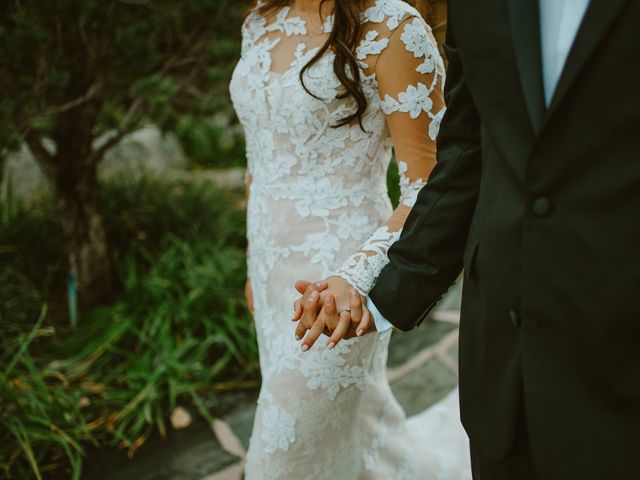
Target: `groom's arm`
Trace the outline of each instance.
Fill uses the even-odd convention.
[[[437,165],[431,175],[427,184],[422,190],[405,224],[400,239],[392,245],[388,253],[390,262],[382,272],[369,296],[382,315],[399,329],[410,330],[420,323],[458,276],[462,268],[463,253],[478,194],[482,170],[480,146],[480,118],[466,83],[462,64],[450,22],[445,47],[449,65],[444,95],[448,109],[443,119],[438,139]]]

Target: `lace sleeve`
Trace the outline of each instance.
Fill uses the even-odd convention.
[[[348,258],[336,273],[365,296],[372,288],[379,274],[388,262],[387,251],[392,244],[399,239],[405,221],[436,162],[436,138],[445,109],[443,96],[444,66],[434,38],[428,25],[419,17],[411,16],[402,21],[390,34],[388,45],[379,55],[373,68],[378,82],[381,107],[386,116],[388,126],[393,142],[400,175],[400,203],[385,225],[381,226],[353,255]]]

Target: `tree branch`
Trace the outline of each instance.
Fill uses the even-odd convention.
[[[94,98],[99,91],[100,87],[99,83],[94,83],[87,91],[84,95],[65,103],[59,106],[52,108],[44,113],[35,118],[42,117],[46,117],[60,114],[77,107],[85,103]]]
[[[202,34],[202,30],[194,26],[193,30],[189,36],[184,40],[182,49],[178,51],[173,55],[169,56],[165,63],[159,69],[157,73],[164,75],[172,68],[179,63],[185,58],[190,58],[193,50],[198,45],[197,39]]]
[[[130,131],[128,130],[118,130],[107,140],[97,149],[92,152],[89,159],[89,163],[96,164],[102,160],[104,156],[108,151],[119,143]]]
[[[139,122],[141,118],[136,118],[141,103],[141,99],[136,99],[131,105],[129,109],[123,118],[121,128],[115,132],[115,133],[90,155],[89,162],[95,164],[101,161],[106,153],[112,148],[116,146],[126,135],[132,132]]]
[[[50,181],[54,181],[56,169],[55,167],[54,156],[46,149],[42,143],[42,137],[33,131],[29,131],[25,136],[25,141],[34,157],[40,165],[43,171]]]
[[[133,5],[142,5],[149,6],[150,4],[150,0],[117,0],[121,3]]]

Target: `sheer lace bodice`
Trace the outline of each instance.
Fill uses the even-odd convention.
[[[387,261],[386,250],[398,238],[404,221],[435,163],[435,138],[444,110],[442,91],[445,70],[431,31],[415,9],[400,0],[375,0],[362,12],[362,36],[356,51],[360,78],[369,105],[361,121],[334,129],[334,125],[357,109],[354,101],[341,95],[344,90],[333,70],[334,52],[328,51],[304,75],[304,89],[299,73],[328,38],[334,17],[282,8],[266,17],[254,11],[243,24],[242,56],[233,75],[231,90],[233,102],[246,134],[249,186],[248,223],[248,269],[253,289],[263,383],[248,457],[248,478],[342,478],[419,478],[420,464],[413,451],[402,413],[384,379],[388,335],[372,335],[340,343],[333,351],[319,345],[304,355],[293,338],[294,325],[288,320],[296,295],[292,284],[299,278],[317,279],[339,274],[366,296]],[[387,195],[386,174],[394,147],[401,177],[401,203],[393,212]]]
[[[292,204],[298,217],[324,219],[326,228],[319,245],[314,235],[296,247],[314,253],[314,260],[330,265],[344,237],[362,237],[363,226],[379,225],[378,229],[336,271],[366,295],[386,261],[386,250],[398,237],[406,216],[435,161],[435,138],[444,110],[442,91],[444,68],[430,29],[413,8],[399,0],[379,0],[364,11],[362,40],[356,50],[363,87],[369,106],[362,122],[363,130],[357,122],[341,128],[332,128],[344,117],[356,110],[354,102],[340,97],[342,86],[333,71],[334,54],[330,51],[304,75],[306,87],[317,99],[305,91],[299,77],[301,69],[316,54],[332,27],[331,15],[322,23],[317,19],[319,35],[309,35],[305,19],[291,15],[289,7],[283,8],[269,20],[255,13],[249,16],[244,27],[243,56],[236,71],[232,92],[238,114],[247,132],[249,172],[254,180],[252,193],[259,189],[274,200]],[[391,216],[386,193],[386,171],[394,144],[401,177],[401,204]],[[363,203],[375,207],[368,215],[357,213]]]

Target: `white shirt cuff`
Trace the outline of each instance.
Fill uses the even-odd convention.
[[[366,305],[371,314],[373,318],[376,329],[379,333],[383,333],[392,330],[393,326],[380,312],[371,299],[367,297]]]

